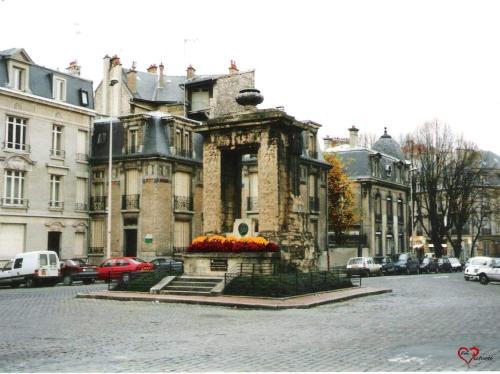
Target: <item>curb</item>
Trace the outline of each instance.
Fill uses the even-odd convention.
[[[392,289],[370,287],[362,290],[358,289],[362,292],[353,293],[346,295],[338,295],[339,291],[325,292],[303,296],[296,296],[291,299],[252,298],[248,297],[229,296],[210,296],[206,297],[202,296],[162,296],[136,293],[118,294],[122,291],[102,291],[94,293],[82,294],[77,294],[76,297],[81,298],[120,301],[140,301],[164,303],[177,303],[218,306],[246,309],[268,309],[272,310],[293,309],[306,309],[326,304],[345,301],[361,297],[377,295],[392,292]],[[307,298],[315,298],[318,300],[307,300]],[[326,298],[324,296],[331,296]]]

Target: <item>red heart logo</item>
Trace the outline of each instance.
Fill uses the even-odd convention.
[[[466,363],[469,368],[470,366],[470,362],[479,355],[480,349],[475,346],[470,348],[464,347],[460,347],[457,352],[458,357]],[[464,355],[468,357],[469,357],[468,361],[464,356]]]

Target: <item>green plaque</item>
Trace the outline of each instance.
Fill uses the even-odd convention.
[[[248,225],[245,223],[241,223],[238,227],[238,231],[241,236],[245,236],[248,233],[249,229]]]

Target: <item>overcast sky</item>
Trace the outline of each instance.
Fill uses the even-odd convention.
[[[193,64],[199,74],[226,73],[231,59],[235,60],[240,70],[256,69],[256,84],[266,99],[260,108],[280,106],[298,119],[309,119],[322,124],[321,136],[347,136],[347,128],[355,124],[362,131],[382,135],[384,125],[394,137],[412,130],[424,121],[439,119],[483,148],[499,153],[500,95],[500,1],[357,1],[353,0],[339,1],[237,1],[148,1],[0,0],[0,49],[24,48],[36,64],[63,70],[71,60],[77,59],[82,67],[82,76],[94,81],[94,88],[101,81],[103,56],[117,54],[127,69],[136,60],[138,70],[145,71],[150,64],[164,62],[167,75],[183,75],[188,64]]]

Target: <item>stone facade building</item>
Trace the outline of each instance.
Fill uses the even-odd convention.
[[[325,138],[325,153],[335,153],[343,164],[350,180],[354,183],[355,206],[358,214],[361,218],[358,224],[350,230],[350,236],[355,239],[345,245],[337,245],[330,240],[331,245],[339,248],[332,251],[335,265],[345,263],[349,257],[359,255],[374,256],[406,252],[409,248],[408,234],[411,223],[409,216],[410,212],[409,169],[409,162],[405,161],[402,151],[398,143],[391,138],[386,131],[375,143],[371,148],[362,147],[358,146],[358,130],[354,127],[349,130],[350,134],[349,143],[331,146],[331,138]]]
[[[110,120],[113,124],[112,225],[111,223],[112,243],[110,252],[112,256],[139,256],[147,260],[161,255],[180,256],[193,239],[202,233],[202,138],[196,131],[203,120],[235,111],[234,97],[241,89],[254,87],[254,71],[239,72],[232,61],[228,74],[197,76],[193,67],[189,66],[185,76],[166,76],[164,66],[151,65],[146,72],[122,68],[119,58],[104,57],[103,80],[96,90],[96,109],[102,119],[96,120],[92,143],[91,174],[92,183],[90,206],[92,235],[88,254],[97,262],[106,255],[109,136]]]
[[[2,122],[0,160],[0,174],[3,180],[0,184],[0,261],[8,260],[19,252],[35,250],[54,250],[63,258],[86,256],[89,218],[88,211],[88,189],[89,185],[88,156],[90,133],[94,116],[93,88],[92,82],[79,77],[80,69],[76,62],[72,62],[66,72],[49,69],[35,64],[23,49],[11,49],[0,52],[0,118]]]

